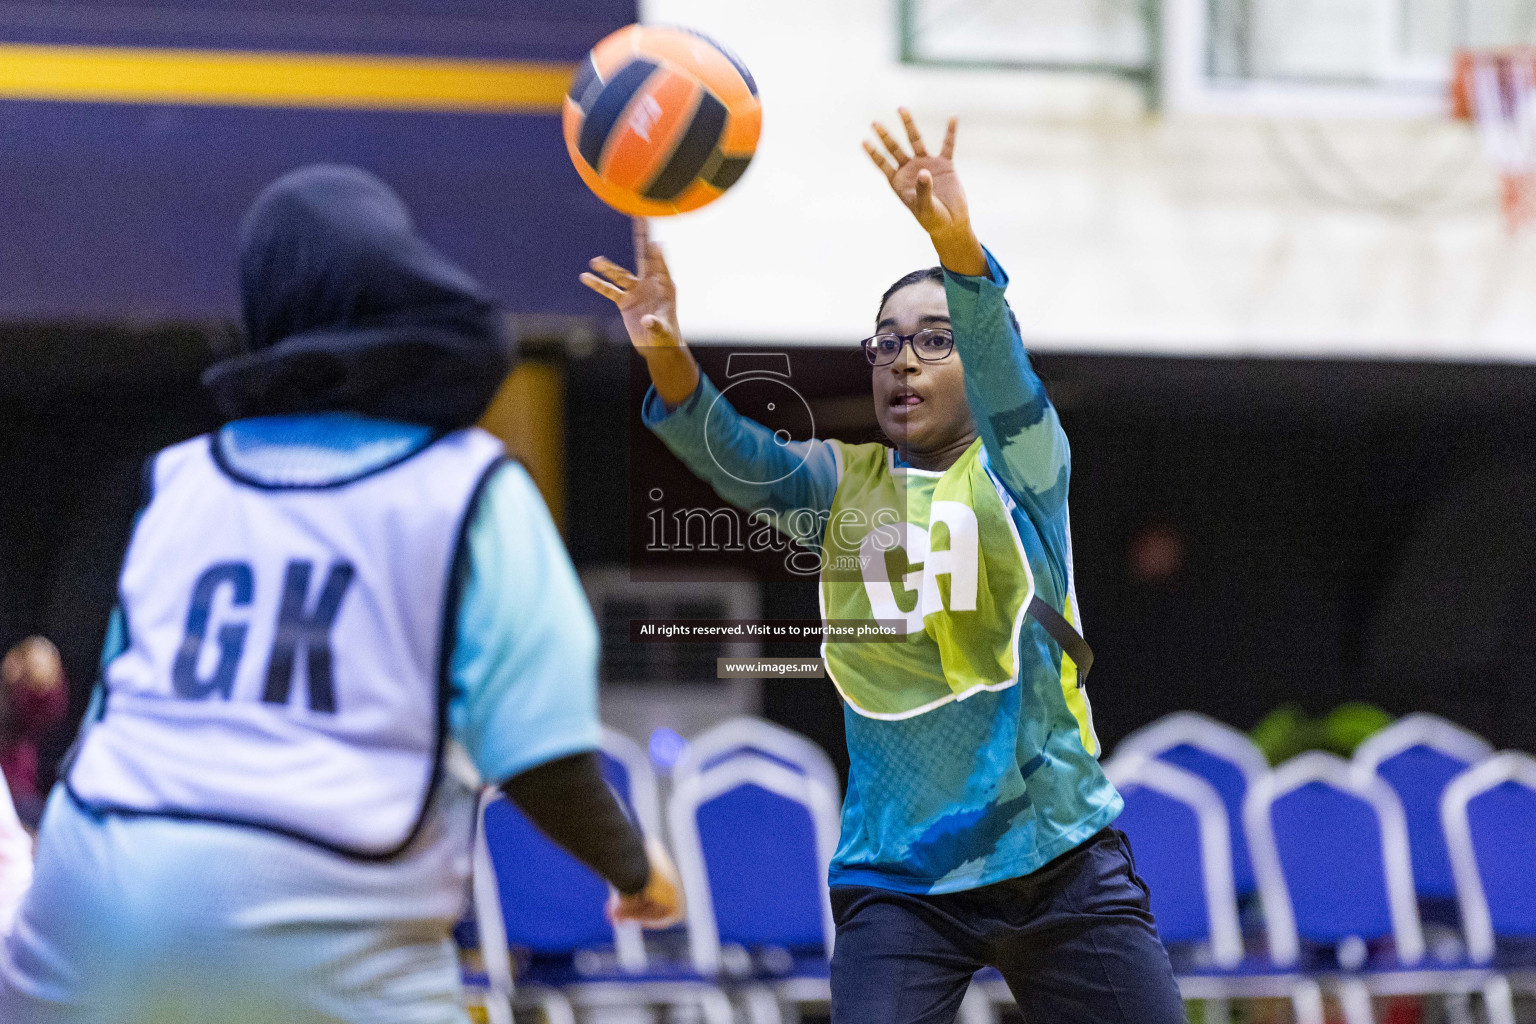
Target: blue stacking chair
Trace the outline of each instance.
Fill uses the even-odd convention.
[[[752,1024],[779,1024],[783,1007],[827,1003],[830,998],[828,962],[834,944],[826,871],[838,839],[838,778],[827,756],[808,739],[758,719],[740,718],[725,722],[690,742],[689,753],[679,760],[667,816],[690,909],[688,925],[693,966],[702,975],[734,979],[736,990]],[[962,1024],[989,1024],[996,1019],[984,990],[974,985],[959,1011]]]
[[[689,971],[658,969],[652,965],[638,927],[611,925],[605,912],[611,891],[605,882],[549,840],[497,790],[489,789],[482,795],[474,863],[474,906],[489,990],[485,1007],[494,1024],[510,1024],[513,1006],[534,1004],[554,1021],[569,1019],[573,1008],[625,1005],[689,1005],[697,1007],[709,1024],[731,1024],[732,1010],[721,990]],[[604,730],[604,774],[649,837],[657,834],[655,780],[639,748],[620,734]],[[522,950],[528,957],[521,980],[514,977],[512,949]]]
[[[1255,785],[1246,802],[1245,817],[1258,887],[1263,903],[1271,958],[1277,966],[1321,976],[1338,996],[1348,1024],[1372,1024],[1371,996],[1467,993],[1482,988],[1483,973],[1423,967],[1426,948],[1415,896],[1405,814],[1394,790],[1378,777],[1355,772],[1349,762],[1330,754],[1311,752],[1291,759]]]
[[[836,795],[815,777],[748,749],[701,769],[690,768],[676,776],[668,808],[668,822],[689,908],[688,928],[691,963],[700,975],[737,980],[753,1021],[776,1020],[778,1002],[795,1004],[826,1001],[833,926],[826,876],[838,838],[839,819]]]
[[[1445,836],[1470,957],[1474,964],[1494,969],[1482,988],[1491,1024],[1515,1023],[1511,978],[1521,982],[1522,989],[1532,989],[1531,972],[1536,969],[1536,885],[1532,885],[1532,869],[1536,862],[1536,760],[1518,752],[1500,753],[1463,773],[1447,787],[1441,804]]]
[[[1207,781],[1219,794],[1226,808],[1232,839],[1232,863],[1235,888],[1240,901],[1253,894],[1256,887],[1243,818],[1243,806],[1248,793],[1255,782],[1268,774],[1269,766],[1263,754],[1244,733],[1207,716],[1193,712],[1180,712],[1165,716],[1125,737],[1116,748],[1116,756],[1140,755],[1159,759],[1175,765]]]
[[[1190,953],[1193,963],[1231,969],[1241,964],[1244,954],[1232,874],[1229,825],[1225,807],[1214,788],[1194,774],[1151,757],[1117,757],[1103,767],[1126,804],[1115,824],[1131,838],[1138,873],[1147,881],[1159,933],[1165,944]]]
[[[616,730],[603,726],[601,730],[601,768],[604,778],[646,836],[661,836],[661,828],[658,786],[648,758],[637,743]],[[640,929],[633,926],[620,926],[614,930],[615,951],[620,962],[632,969],[644,961],[643,940]],[[455,928],[454,936],[461,948],[478,948],[478,934],[472,902],[468,912]],[[487,981],[483,976],[465,979],[482,989]]]
[[[1206,1022],[1230,1020],[1228,1000],[1236,998],[1288,997],[1303,1010],[1321,1001],[1314,981],[1289,972],[1274,973],[1267,962],[1246,959],[1233,877],[1229,821],[1223,799],[1205,779],[1165,761],[1138,754],[1116,755],[1103,769],[1126,803],[1116,823],[1131,839],[1138,873],[1147,881],[1159,934],[1171,952],[1182,995],[1204,1001]]]
[[[1405,717],[1365,740],[1357,749],[1352,762],[1357,772],[1380,777],[1391,786],[1402,804],[1406,818],[1415,889],[1427,920],[1438,920],[1442,905],[1449,906],[1457,894],[1445,845],[1440,811],[1443,794],[1449,783],[1468,768],[1487,759],[1494,751],[1484,739],[1436,715],[1414,714]]]

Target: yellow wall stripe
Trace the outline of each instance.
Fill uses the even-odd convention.
[[[478,424],[504,441],[532,478],[542,495],[555,522],[563,533],[565,526],[565,436],[564,429],[565,377],[562,369],[554,363],[527,358],[518,364],[505,381]]]
[[[571,64],[390,56],[8,44],[0,44],[0,99],[236,106],[480,112],[558,112],[573,71]]]

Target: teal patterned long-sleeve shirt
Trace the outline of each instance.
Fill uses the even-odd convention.
[[[1076,671],[1041,625],[1026,616],[1018,638],[1020,665],[1016,686],[971,695],[918,716],[894,721],[869,718],[844,705],[851,774],[842,814],[842,836],[829,872],[832,885],[864,885],[915,893],[943,893],[971,889],[1032,872],[1115,820],[1123,804],[1099,768],[1087,694],[1077,684]],[[969,277],[945,273],[945,290],[968,401],[990,471],[1014,498],[1012,517],[1040,597],[1081,627],[1074,590],[1067,498],[1071,457],[1065,433],[1005,307],[1006,275],[989,253],[987,276]],[[842,478],[841,442],[818,439],[782,444],[767,428],[739,414],[706,376],[692,396],[670,411],[652,389],[644,401],[643,420],[684,463],[728,501],[744,510],[769,512],[781,529],[814,548],[820,537],[796,531],[795,524],[824,522]]]

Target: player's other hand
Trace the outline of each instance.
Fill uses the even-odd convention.
[[[885,154],[868,140],[863,143],[864,150],[885,176],[893,191],[929,235],[944,265],[956,273],[977,275],[986,273],[986,259],[972,230],[966,197],[953,161],[957,124],[955,117],[949,119],[940,151],[936,156],[929,153],[910,112],[900,107],[899,112],[911,150],[910,155],[881,122],[873,123],[872,128],[885,148]]]
[[[632,343],[642,350],[650,346],[675,347],[682,345],[676,310],[676,292],[660,245],[649,239],[647,221],[642,218],[634,218],[634,245],[637,261],[636,273],[632,273],[604,255],[590,260],[591,272],[583,273],[579,278],[586,286],[614,302],[620,312]]]
[[[650,868],[650,875],[646,885],[639,893],[628,896],[615,894],[609,903],[609,917],[616,923],[634,921],[649,929],[665,928],[682,922],[685,912],[684,901],[676,869],[665,849],[655,839],[648,839],[647,846]]]

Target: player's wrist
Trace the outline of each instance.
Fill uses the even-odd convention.
[[[630,339],[634,342],[634,350],[642,354],[647,362],[657,359],[674,359],[679,352],[687,352],[689,343],[680,336],[670,332],[659,332],[659,330],[645,330],[643,326],[639,335],[631,335]]]
[[[930,237],[942,266],[954,274],[965,276],[986,276],[988,266],[985,251],[969,223],[965,222],[959,226],[931,233]]]
[[[702,375],[695,360],[685,346],[681,346],[649,351],[641,349],[641,355],[645,359],[653,385],[670,412],[691,398],[701,385]]]

